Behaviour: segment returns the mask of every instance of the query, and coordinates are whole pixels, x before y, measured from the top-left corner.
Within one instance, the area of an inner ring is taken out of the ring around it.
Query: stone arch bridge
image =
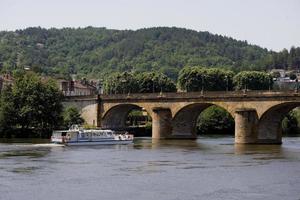
[[[292,91],[281,92],[265,91],[256,91],[238,92],[208,92],[202,93],[198,92],[180,93],[169,93],[129,94],[121,94],[109,95],[66,97],[63,105],[73,105],[80,109],[83,117],[86,121],[89,124],[104,128],[117,129],[125,128],[126,119],[128,114],[132,109],[139,108],[145,109],[152,118],[152,138],[180,138],[187,139],[196,138],[196,122],[197,118],[202,111],[211,105],[215,105],[223,108],[231,114],[235,121],[235,143],[281,143],[282,136],[281,131],[281,121],[288,112],[296,107],[300,106],[300,94]]]

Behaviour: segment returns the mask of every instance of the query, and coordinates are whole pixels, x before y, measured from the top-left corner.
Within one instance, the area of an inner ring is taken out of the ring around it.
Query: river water
[[[160,200],[236,199],[240,200],[261,199],[266,200],[283,199],[300,200],[300,137],[284,137],[282,145],[234,145],[233,137],[200,137],[196,141],[188,140],[173,140],[159,141],[148,138],[139,138],[131,145],[115,145],[101,146],[69,147],[47,144],[13,143],[0,143],[0,200],[41,200],[69,200],[83,199],[88,200]]]

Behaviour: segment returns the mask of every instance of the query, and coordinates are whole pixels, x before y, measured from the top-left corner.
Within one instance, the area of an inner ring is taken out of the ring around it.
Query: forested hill
[[[172,78],[176,78],[179,70],[185,66],[214,66],[228,68],[237,71],[244,69],[263,69],[275,67],[274,58],[275,53],[254,45],[250,45],[245,41],[240,41],[230,38],[205,32],[200,32],[179,28],[173,28],[163,27],[142,29],[134,31],[128,30],[111,30],[104,28],[95,28],[93,27],[81,28],[46,29],[38,27],[10,32],[0,31],[0,66],[2,71],[10,71],[16,69],[21,69],[28,67],[35,71],[50,75],[66,75],[72,73],[96,78],[100,78],[113,71],[147,71],[151,70],[160,71],[164,73]]]

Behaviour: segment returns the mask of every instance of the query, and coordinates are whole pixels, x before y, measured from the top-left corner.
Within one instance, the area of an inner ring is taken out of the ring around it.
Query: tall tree
[[[4,135],[6,130],[7,131],[11,129],[17,122],[17,114],[16,116],[17,111],[14,104],[15,100],[15,98],[12,92],[12,90],[11,86],[7,86],[9,87],[4,88],[2,92],[1,91],[0,104],[0,137],[3,133]]]
[[[1,96],[0,114],[2,119],[0,121],[1,125],[5,125],[11,128],[20,128],[24,130],[33,128],[43,130],[49,130],[57,126],[61,122],[62,102],[63,97],[56,84],[53,80],[45,80],[33,73],[30,72],[26,73],[21,73],[15,74],[15,82],[11,89],[6,88]]]

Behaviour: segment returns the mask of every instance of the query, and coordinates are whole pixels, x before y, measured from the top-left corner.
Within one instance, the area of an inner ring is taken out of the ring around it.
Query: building
[[[79,80],[58,80],[59,89],[62,91],[65,96],[85,96],[98,94],[97,93],[96,83],[95,85],[94,82],[89,82],[85,80],[77,81]]]

